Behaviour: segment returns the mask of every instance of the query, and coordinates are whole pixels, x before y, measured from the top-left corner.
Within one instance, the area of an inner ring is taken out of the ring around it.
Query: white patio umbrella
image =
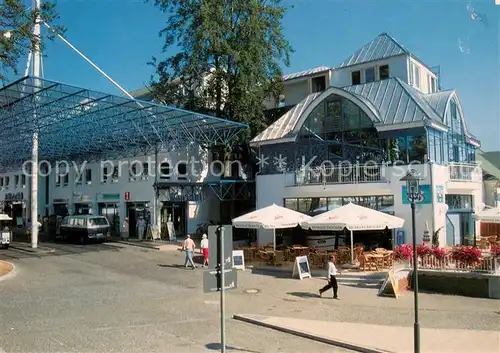
[[[494,223],[500,223],[500,207],[496,207],[496,208],[485,209],[473,215],[473,219],[477,221],[480,221]]]
[[[353,237],[353,231],[358,230],[382,230],[386,228],[393,229],[402,227],[405,220],[388,214],[364,207],[351,203],[343,206],[321,214],[302,222],[301,227],[305,229],[316,230],[330,230],[339,231],[345,228],[350,231],[351,241],[351,262],[354,262]]]
[[[232,220],[232,223],[235,228],[260,229],[273,229],[273,241],[274,249],[276,244],[275,231],[276,229],[293,228],[299,225],[303,221],[310,219],[311,217],[293,210],[280,206],[273,203],[272,205],[259,209],[238,217]]]
[[[0,221],[12,220],[13,219],[9,216],[5,214],[0,214]]]

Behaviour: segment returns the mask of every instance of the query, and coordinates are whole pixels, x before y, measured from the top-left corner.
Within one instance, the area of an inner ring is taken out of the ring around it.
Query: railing
[[[295,185],[308,184],[350,184],[369,183],[386,182],[386,165],[346,165],[348,166],[338,165],[340,166],[310,168],[306,170],[300,170],[295,173]]]
[[[425,256],[422,258],[419,257],[418,263],[419,269],[434,270],[452,272],[469,272],[493,274],[500,274],[500,258],[490,256],[484,257],[477,263],[471,264],[455,260],[450,256],[446,256],[442,259],[438,259],[433,256]],[[414,265],[411,259],[408,264],[410,268]]]
[[[482,182],[482,171],[480,167],[476,165],[470,164],[465,164],[455,163],[449,165],[449,175],[450,181],[465,181],[478,182]]]

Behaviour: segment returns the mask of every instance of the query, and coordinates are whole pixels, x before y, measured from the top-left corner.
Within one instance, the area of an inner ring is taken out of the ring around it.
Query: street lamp
[[[414,304],[414,353],[420,353],[420,330],[418,314],[418,272],[417,249],[416,237],[415,220],[415,203],[422,200],[423,193],[420,189],[420,181],[422,179],[416,170],[412,169],[407,172],[406,176],[405,176],[399,180],[406,182],[406,196],[411,205],[413,248],[413,276]]]

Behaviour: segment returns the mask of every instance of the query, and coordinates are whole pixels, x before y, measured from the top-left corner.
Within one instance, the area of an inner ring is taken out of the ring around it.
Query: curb
[[[0,262],[6,263],[12,266],[12,268],[10,272],[4,275],[0,276],[0,282],[11,278],[15,276],[16,274],[16,267],[13,263],[6,261],[4,261],[0,260]]]
[[[147,244],[136,243],[134,242],[130,242],[118,240],[110,240],[110,242],[115,243],[117,243],[131,246],[149,249],[152,250],[160,250],[160,247]]]
[[[46,253],[50,253],[56,251],[53,249],[46,249],[48,250],[37,248],[32,249],[34,248],[21,247],[14,245],[10,244],[9,248],[24,252],[37,254],[35,253],[41,254]]]
[[[289,329],[278,325],[270,324],[265,323],[259,320],[254,319],[247,317],[244,315],[233,315],[233,319],[244,322],[267,328],[273,329],[282,332],[319,342],[330,345],[352,350],[356,352],[365,353],[397,353],[378,349],[361,346],[351,343],[339,340],[329,338],[322,336],[316,335],[293,329]]]

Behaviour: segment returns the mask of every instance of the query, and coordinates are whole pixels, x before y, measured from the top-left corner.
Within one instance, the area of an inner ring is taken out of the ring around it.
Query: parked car
[[[73,216],[68,216],[63,219],[60,225],[60,236],[65,240],[72,242],[77,242],[81,244],[85,244],[91,240],[103,242],[108,240],[110,236],[110,226],[107,218],[103,216],[85,215],[77,215]]]

